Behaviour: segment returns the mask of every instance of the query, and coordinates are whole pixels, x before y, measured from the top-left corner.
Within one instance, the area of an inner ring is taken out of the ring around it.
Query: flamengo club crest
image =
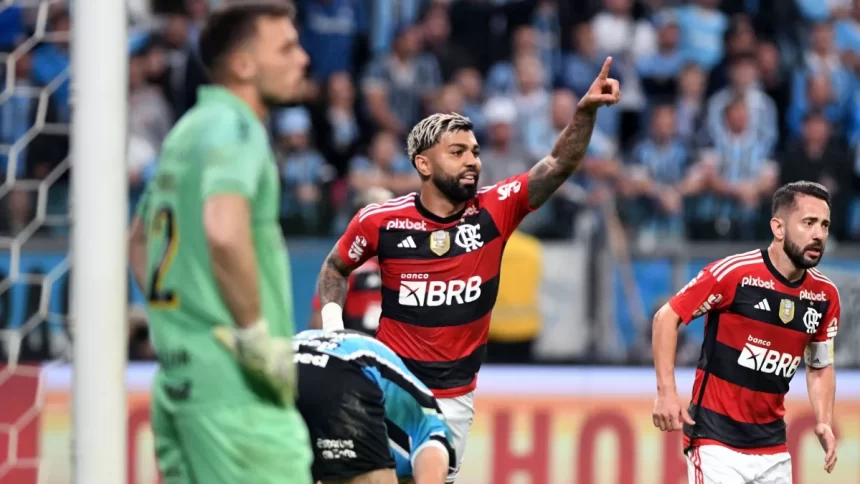
[[[784,324],[788,324],[794,319],[795,309],[795,305],[793,301],[788,299],[784,299],[780,301],[779,312],[779,317]]]
[[[439,257],[445,254],[450,250],[451,244],[450,234],[446,231],[442,230],[431,232],[430,239],[430,250]]]

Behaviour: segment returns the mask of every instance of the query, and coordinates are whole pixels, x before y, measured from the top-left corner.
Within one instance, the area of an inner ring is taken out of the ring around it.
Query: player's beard
[[[479,178],[479,174],[474,171],[470,171],[454,176],[449,176],[444,173],[434,173],[431,177],[432,182],[441,193],[452,202],[457,203],[465,202],[475,197],[477,190]],[[468,174],[473,174],[475,178],[473,184],[467,185],[462,185],[459,179]]]
[[[823,244],[818,243],[814,243],[804,248],[802,248],[791,240],[787,235],[782,246],[785,253],[794,265],[796,267],[800,269],[807,269],[818,266],[823,256],[823,252],[824,248]],[[815,250],[819,250],[821,255],[816,260],[807,260],[805,257],[805,251],[814,249]]]

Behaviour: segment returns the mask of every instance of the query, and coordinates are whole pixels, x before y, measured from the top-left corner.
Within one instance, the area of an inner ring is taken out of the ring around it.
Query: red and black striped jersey
[[[368,205],[354,217],[338,243],[339,253],[344,262],[358,266],[374,255],[378,257],[382,278],[382,312],[376,337],[398,354],[410,370],[439,397],[453,397],[467,394],[475,388],[477,373],[484,359],[491,313],[497,297],[501,260],[506,241],[529,211],[527,172],[478,191],[461,212],[445,218],[435,216],[421,204],[419,195],[413,193],[379,204]]]
[[[690,413],[696,425],[684,425],[685,448],[707,444],[722,445],[744,453],[766,454],[786,451],[786,434],[784,400],[792,378],[802,362],[805,352],[825,342],[831,344],[837,332],[840,315],[840,301],[836,286],[817,269],[807,269],[799,280],[791,282],[779,273],[769,259],[767,250],[757,250],[724,258],[709,265],[668,302],[685,324],[702,315],[706,315],[704,343],[695,376]],[[818,368],[832,363],[832,356],[810,360],[811,351],[807,356],[807,364]]]
[[[379,266],[376,258],[371,258],[350,274],[347,292],[343,309],[343,320],[345,328],[373,335],[379,323],[379,316],[381,312],[381,278]],[[315,293],[312,302],[312,308],[318,312],[321,308],[318,294]]]

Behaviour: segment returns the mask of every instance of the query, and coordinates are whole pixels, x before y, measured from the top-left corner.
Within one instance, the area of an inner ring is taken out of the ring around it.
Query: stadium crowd
[[[311,57],[307,102],[279,109],[271,116],[272,143],[277,147],[283,184],[282,221],[286,235],[335,235],[341,233],[354,208],[351,202],[370,187],[383,186],[397,195],[416,190],[419,181],[402,146],[409,128],[425,114],[441,111],[463,112],[475,121],[483,148],[481,184],[489,184],[526,169],[548,152],[557,133],[571,118],[578,99],[608,54],[614,56],[613,76],[621,80],[625,96],[621,105],[602,111],[585,166],[553,202],[528,218],[521,229],[544,239],[573,237],[577,213],[609,205],[640,240],[670,238],[750,240],[767,236],[768,199],[776,184],[799,179],[819,180],[834,192],[833,235],[837,240],[860,239],[860,150],[860,90],[860,1],[770,0],[593,0],[573,3],[550,0],[400,0],[303,0],[298,3],[302,42]],[[13,53],[8,99],[0,105],[0,138],[4,178],[39,179],[62,174],[51,191],[48,214],[67,212],[67,132],[52,128],[69,120],[68,13],[53,10],[43,42],[31,47],[32,18],[24,8],[12,7],[0,12],[0,49]],[[204,0],[189,0],[179,12],[172,2],[156,16],[137,21],[130,40],[128,169],[132,194],[137,195],[157,164],[159,148],[172,123],[196,102],[196,88],[208,81],[195,54],[197,29],[209,6]],[[17,189],[6,197],[1,219],[4,230],[19,231],[34,215],[34,190]],[[33,127],[40,108],[38,95],[48,85],[51,92],[44,124]]]
[[[624,94],[621,104],[601,111],[584,166],[547,205],[525,219],[520,230],[545,240],[578,237],[581,214],[620,219],[631,238],[644,248],[671,240],[761,240],[769,237],[770,196],[777,185],[800,179],[820,181],[833,192],[833,239],[860,240],[860,0],[474,0],[298,0],[301,42],[311,57],[306,102],[277,108],[270,118],[271,140],[277,151],[283,190],[281,217],[285,235],[335,236],[342,233],[363,193],[380,186],[399,196],[417,189],[420,181],[405,153],[405,136],[417,120],[432,112],[459,112],[473,119],[482,148],[481,184],[488,185],[528,169],[549,150],[608,54],[614,57],[612,76],[620,80]],[[45,237],[66,237],[68,220],[68,123],[70,119],[68,11],[52,7],[44,37],[36,25],[35,9],[12,6],[0,10],[0,53],[8,53],[0,106],[0,177],[8,183],[0,201],[0,233],[11,234],[32,228]],[[195,52],[200,25],[211,5],[205,0],[152,2],[157,13],[130,17],[128,181],[134,201],[157,167],[159,150],[172,124],[195,103],[197,88],[208,80]],[[149,358],[144,315],[132,310],[132,357]],[[49,180],[46,217],[33,224],[38,185],[11,180]]]

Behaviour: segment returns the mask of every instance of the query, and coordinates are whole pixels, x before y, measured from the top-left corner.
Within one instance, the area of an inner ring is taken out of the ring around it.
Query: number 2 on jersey
[[[175,215],[171,207],[165,207],[158,210],[153,219],[153,224],[151,236],[165,238],[165,244],[151,275],[148,300],[151,306],[160,309],[173,309],[179,304],[179,297],[174,291],[163,288],[163,279],[168,272],[178,249],[179,239]]]

